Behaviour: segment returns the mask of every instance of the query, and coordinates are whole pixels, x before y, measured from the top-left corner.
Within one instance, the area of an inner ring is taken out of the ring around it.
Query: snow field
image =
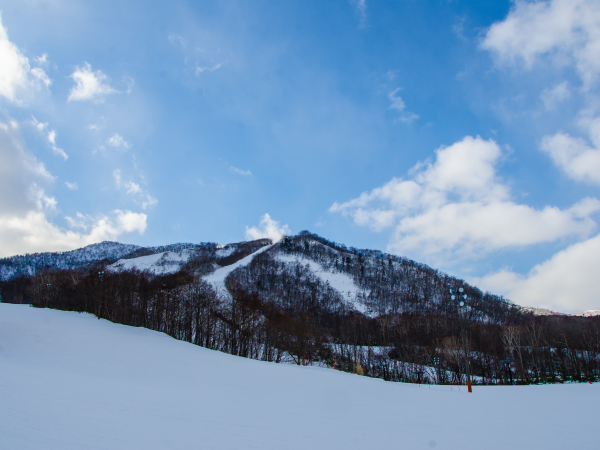
[[[298,263],[304,266],[308,264],[311,272],[325,283],[328,282],[331,287],[339,292],[349,305],[361,313],[367,314],[367,307],[357,299],[358,294],[363,292],[354,282],[351,276],[344,273],[328,271],[318,263],[310,259],[287,254],[280,254],[276,255],[277,260],[287,263]]]
[[[149,330],[114,324],[87,314],[33,308],[23,305],[0,304],[0,449],[246,449],[364,449],[369,448],[444,449],[597,449],[600,437],[597,419],[600,385],[580,384],[513,387],[474,387],[473,395],[443,387],[430,388],[383,381],[325,369],[259,362],[204,349]]]
[[[130,270],[135,269],[141,271],[148,271],[156,275],[163,275],[177,272],[190,258],[190,250],[183,250],[179,252],[174,252],[168,251],[130,259],[122,259],[108,266],[106,270],[115,271]]]

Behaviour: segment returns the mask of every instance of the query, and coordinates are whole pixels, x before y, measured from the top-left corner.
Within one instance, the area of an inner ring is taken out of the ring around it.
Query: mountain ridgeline
[[[268,238],[222,246],[216,243],[186,244],[149,248],[107,242],[64,253],[19,256],[0,260],[2,301],[92,313],[114,322],[162,331],[178,339],[236,355],[269,361],[320,365],[394,381],[457,383],[464,381],[465,365],[461,329],[466,330],[470,366],[475,382],[484,384],[578,381],[597,379],[600,374],[600,317],[537,316],[499,296],[487,293],[458,279],[411,260],[377,251],[349,248],[305,231],[295,236],[288,236],[274,244]],[[461,309],[448,290],[462,287],[467,298]]]

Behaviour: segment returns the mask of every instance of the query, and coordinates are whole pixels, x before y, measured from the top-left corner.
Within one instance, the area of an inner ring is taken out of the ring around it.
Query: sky
[[[107,240],[149,246],[183,242],[231,242],[310,231],[347,246],[376,249],[417,260],[520,304],[568,312],[600,308],[600,188],[600,2],[587,0],[507,1],[432,1],[372,2],[368,0],[310,1],[140,1],[0,0],[0,256],[46,251],[64,251]]]

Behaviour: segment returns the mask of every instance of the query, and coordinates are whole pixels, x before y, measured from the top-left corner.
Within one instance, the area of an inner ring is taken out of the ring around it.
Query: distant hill
[[[68,252],[20,255],[0,260],[0,280],[5,281],[54,269],[58,270],[101,268],[109,272],[138,271],[151,276],[161,276],[178,273],[181,269],[195,276],[209,277],[215,285],[225,290],[225,276],[229,276],[231,282],[242,283],[244,289],[278,304],[283,297],[287,303],[305,303],[308,295],[312,306],[331,311],[340,308],[357,311],[370,316],[392,313],[443,313],[453,308],[448,289],[458,285],[464,286],[469,297],[469,316],[472,320],[504,322],[510,314],[516,314],[518,308],[499,296],[483,292],[456,278],[412,260],[374,250],[350,248],[306,231],[294,236],[287,236],[259,257],[249,257],[258,250],[273,243],[267,239],[223,245],[215,243],[182,243],[156,247],[142,247],[114,242],[104,242]],[[219,270],[243,259],[248,258],[235,272]]]
[[[221,245],[216,243],[184,244],[145,248],[108,242],[69,252],[28,255],[2,259],[6,279],[0,282],[1,301],[12,303],[29,303],[34,306],[93,313],[114,322],[161,331],[177,339],[243,357],[302,365],[313,363],[390,380],[452,384],[465,381],[465,354],[469,355],[469,368],[477,384],[522,384],[573,381],[593,381],[600,377],[600,318],[597,311],[585,311],[571,316],[537,308],[526,308],[414,260],[373,250],[351,248],[305,231],[274,243],[267,239]],[[460,299],[449,290],[463,289]]]

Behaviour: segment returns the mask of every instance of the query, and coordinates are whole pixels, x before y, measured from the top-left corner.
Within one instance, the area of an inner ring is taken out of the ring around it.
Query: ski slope
[[[205,281],[213,285],[216,290],[224,293],[228,293],[224,283],[227,276],[237,268],[249,264],[256,255],[269,249],[274,245],[267,245],[262,247],[253,253],[230,265],[216,269],[214,272],[204,277]]]
[[[473,395],[443,387],[431,387],[393,383],[325,369],[260,362],[228,355],[184,343],[157,332],[114,324],[87,314],[32,308],[25,305],[0,304],[0,449],[78,450],[83,449],[262,449],[445,449],[598,449],[600,441],[597,413],[600,399],[600,384],[580,384],[513,387],[474,387]]]
[[[320,264],[308,258],[302,258],[298,256],[280,253],[275,257],[279,260],[286,263],[298,263],[302,265],[308,265],[313,275],[321,279],[322,282],[327,283],[341,294],[344,299],[351,307],[364,314],[368,314],[366,306],[358,300],[358,295],[363,292],[354,282],[351,276],[345,273],[339,272],[328,271]]]
[[[140,257],[128,259],[121,259],[111,265],[107,266],[107,270],[116,272],[126,270],[132,270],[147,271],[156,275],[164,275],[176,272],[180,270],[182,265],[188,261],[191,255],[191,250],[185,249],[178,252],[168,251]]]

